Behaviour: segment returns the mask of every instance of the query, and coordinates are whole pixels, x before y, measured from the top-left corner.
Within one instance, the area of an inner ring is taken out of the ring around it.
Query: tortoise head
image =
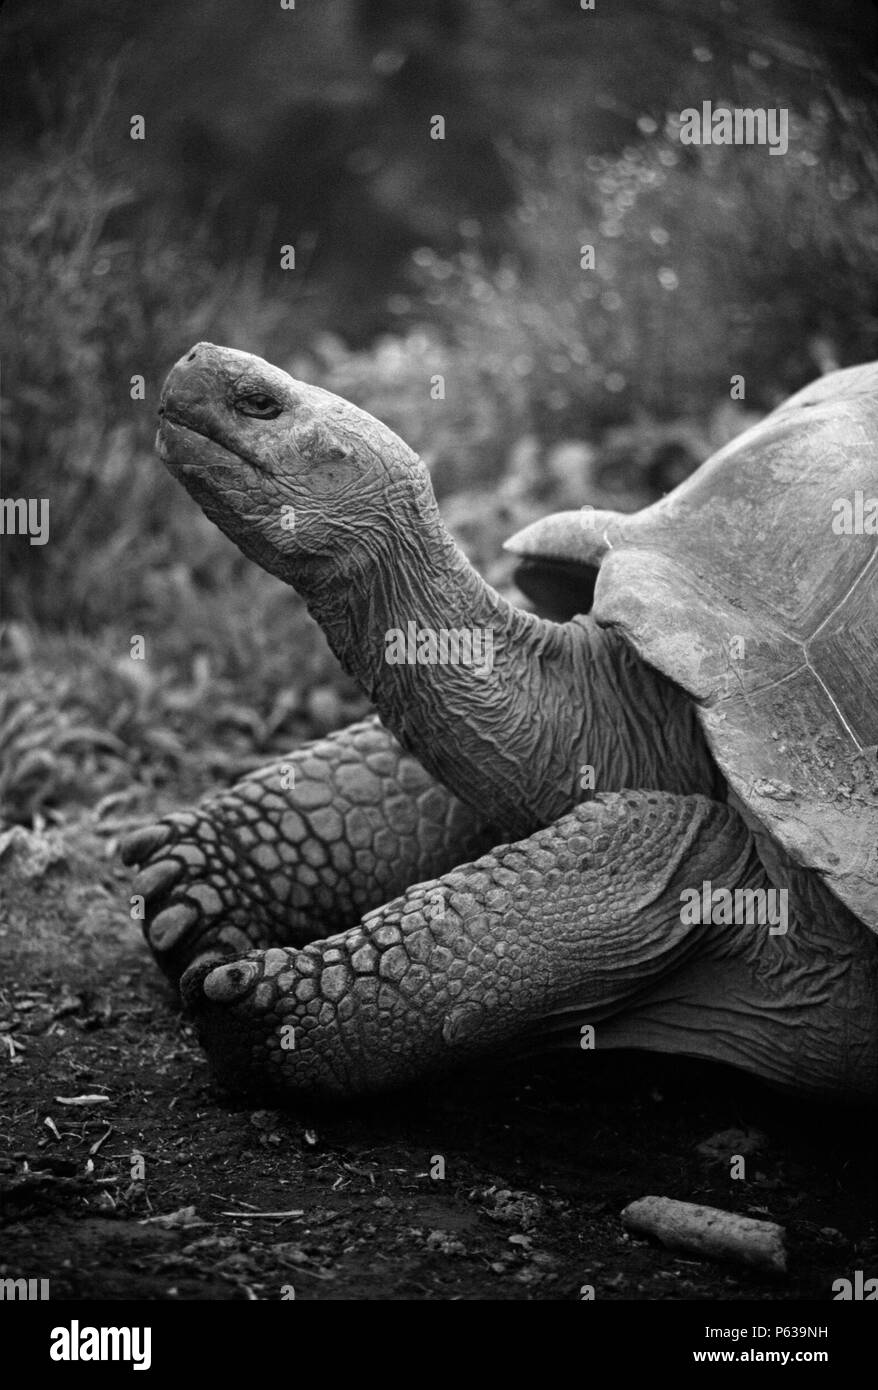
[[[336,563],[366,545],[371,553],[380,551],[392,517],[407,510],[403,501],[433,498],[428,474],[418,458],[392,431],[364,411],[326,390],[294,380],[282,370],[249,353],[200,342],[173,366],[162,391],[156,447],[160,458],[211,518],[251,559],[292,583],[298,569],[323,559]]]

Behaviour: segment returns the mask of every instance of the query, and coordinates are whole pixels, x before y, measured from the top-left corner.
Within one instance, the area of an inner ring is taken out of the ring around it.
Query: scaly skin
[[[878,1078],[872,1018],[845,1015],[848,996],[876,997],[875,951],[863,959],[855,935],[842,931],[830,942],[809,940],[807,924],[795,919],[787,936],[768,937],[766,926],[684,925],[680,891],[702,881],[751,888],[769,884],[746,826],[730,807],[701,798],[634,792],[598,798],[523,842],[503,847],[430,883],[422,883],[364,918],[359,926],[300,949],[270,949],[215,968],[195,966],[183,979],[183,993],[219,1077],[230,1087],[347,1097],[398,1085],[549,1028],[556,1044],[577,1045],[582,1024],[594,1025],[596,1047],[643,1046],[645,1028],[656,1049],[728,1061],[805,1095],[868,1100]],[[826,944],[837,990],[834,1006],[819,991],[794,1002],[784,997],[791,972],[823,974]]]
[[[743,821],[730,806],[687,697],[637,658],[620,637],[585,618],[553,624],[508,605],[473,571],[442,525],[426,472],[400,439],[357,408],[243,353],[201,344],[173,369],[163,395],[159,450],[168,466],[243,552],[301,592],[340,660],[374,700],[383,723],[418,762],[406,762],[388,734],[353,730],[293,755],[303,776],[290,791],[278,789],[276,765],[192,813],[139,831],[125,846],[127,861],[140,863],[150,944],[172,979],[191,961],[181,986],[219,1076],[250,1089],[350,1095],[404,1082],[462,1059],[528,1038],[576,1043],[581,1023],[593,1024],[600,1046],[642,1046],[731,1062],[801,1094],[860,1100],[872,1096],[876,1074],[876,941],[811,875],[772,856],[770,878]],[[789,932],[770,937],[765,926],[686,925],[680,894],[707,881],[715,888],[789,888]],[[492,666],[392,665],[386,661],[385,634],[412,621],[425,628],[480,629],[493,637]],[[600,796],[582,805],[581,765],[591,766]],[[453,865],[494,844],[494,852],[460,868]]]
[[[199,956],[214,959],[273,944],[298,945],[356,924],[361,915],[402,892],[410,883],[433,877],[496,843],[504,834],[436,783],[376,720],[367,720],[313,743],[251,774],[225,793],[204,802],[193,812],[169,817],[128,837],[121,847],[125,863],[144,865],[131,887],[146,900],[145,934],[159,966],[174,983]]]

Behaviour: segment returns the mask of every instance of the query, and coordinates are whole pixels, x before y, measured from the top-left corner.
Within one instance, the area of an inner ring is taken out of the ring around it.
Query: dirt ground
[[[834,1279],[877,1269],[875,1128],[866,1116],[787,1102],[748,1079],[717,1068],[643,1055],[581,1054],[483,1067],[358,1107],[267,1111],[214,1091],[200,1050],[127,912],[128,877],[114,859],[114,831],[89,818],[55,836],[14,832],[2,853],[4,911],[0,923],[0,1069],[0,1277],[49,1278],[52,1299],[579,1300],[584,1284],[601,1300],[830,1300]],[[789,1230],[789,1275],[778,1279],[685,1257],[626,1235],[619,1217],[625,1204],[653,1192],[778,1221]],[[729,1146],[747,1151],[745,1179],[730,1179]]]

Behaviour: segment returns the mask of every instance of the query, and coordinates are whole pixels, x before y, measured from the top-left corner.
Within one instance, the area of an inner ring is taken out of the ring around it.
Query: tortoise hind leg
[[[813,874],[788,862],[782,866],[788,905],[784,919],[773,925],[711,925],[710,949],[695,956],[625,1013],[607,1022],[599,1036],[603,1047],[634,1047],[723,1062],[756,1075],[774,1088],[823,1101],[873,1105],[878,1097],[878,940]],[[778,893],[763,875],[754,881]]]
[[[860,967],[861,941],[851,941],[824,965],[819,947],[796,931],[771,936],[768,925],[692,921],[683,907],[693,888],[770,889],[746,824],[729,805],[703,797],[639,791],[599,796],[530,837],[413,888],[345,931],[302,948],[254,952],[216,968],[196,965],[183,979],[182,992],[220,1080],[235,1089],[350,1096],[416,1080],[419,1076],[548,1032],[554,1045],[579,1045],[582,1025],[593,1025],[596,1045],[653,1048],[730,1061],[795,1091],[857,1098],[874,1076],[874,950],[871,983]],[[718,1051],[711,1027],[725,1015],[726,1054]],[[840,1025],[845,1009],[862,1016],[847,1033]],[[814,1047],[826,1050],[817,1073],[807,1064]]]
[[[303,943],[355,923],[363,913],[402,891],[410,882],[431,877],[496,841],[498,833],[427,774],[376,720],[367,720],[306,746],[252,774],[188,812],[171,815],[132,833],[120,847],[124,862],[140,866],[131,891],[144,897],[146,937],[160,967],[174,982],[195,959],[236,956],[254,947]]]
[[[744,879],[759,868],[748,831],[734,810],[703,797],[633,792],[602,795],[525,840],[504,846],[429,883],[418,884],[350,929],[302,948],[254,952],[215,969],[195,967],[183,978],[183,995],[222,1082],[245,1089],[354,1094],[414,1080],[420,1075],[515,1041],[562,1018],[568,1035],[620,1012],[706,947],[707,928],[682,922],[680,889],[704,877]]]

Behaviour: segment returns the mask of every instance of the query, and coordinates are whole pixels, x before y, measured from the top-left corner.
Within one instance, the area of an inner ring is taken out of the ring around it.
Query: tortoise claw
[[[123,863],[128,866],[141,864],[158,850],[164,847],[172,837],[179,838],[181,831],[189,830],[197,824],[198,818],[194,812],[185,811],[173,813],[159,821],[139,827],[121,839],[119,846],[119,853]]]
[[[214,967],[204,979],[201,986],[207,999],[214,1003],[232,1003],[247,993],[256,979],[261,975],[260,967],[254,962],[245,959],[227,963]]]
[[[164,909],[149,923],[147,931],[149,942],[153,950],[158,953],[167,953],[174,949],[198,919],[198,913],[195,907],[181,903]]]
[[[204,982],[218,967],[228,963],[228,957],[221,957],[218,952],[208,951],[197,957],[181,976],[179,987],[184,1008],[191,1014],[204,1004]]]
[[[170,837],[172,828],[166,824],[155,824],[142,827],[130,833],[122,839],[119,845],[120,858],[126,866],[139,865],[157,850],[165,845]]]
[[[132,894],[148,900],[172,887],[182,875],[184,865],[173,859],[163,859],[146,867],[139,872],[132,884]]]

